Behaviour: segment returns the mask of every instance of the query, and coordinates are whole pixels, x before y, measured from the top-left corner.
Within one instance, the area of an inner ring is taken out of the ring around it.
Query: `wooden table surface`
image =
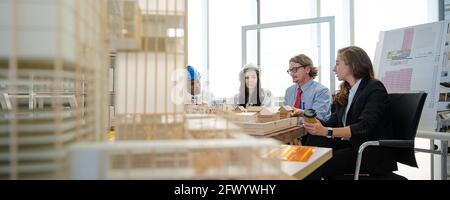
[[[299,144],[299,140],[302,136],[306,134],[305,130],[303,126],[304,125],[300,125],[298,126],[297,126],[282,130],[274,132],[264,136],[258,136],[261,137],[270,137],[278,140],[284,143],[285,144],[297,145]]]

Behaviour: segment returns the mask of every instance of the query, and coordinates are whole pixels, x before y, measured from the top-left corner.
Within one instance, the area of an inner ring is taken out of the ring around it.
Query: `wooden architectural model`
[[[250,135],[261,136],[265,136],[275,132],[283,130],[297,126],[297,123],[298,117],[293,117],[287,119],[272,121],[263,123],[259,122],[235,122],[237,125],[241,127],[244,132],[250,134]]]
[[[280,112],[271,108],[264,107],[259,111],[258,116],[258,122],[262,122],[260,123],[275,121],[280,119]]]
[[[66,177],[68,152],[68,147],[77,142],[89,140],[94,141],[106,140],[107,132],[108,89],[107,84],[108,65],[107,24],[107,1],[103,0],[89,1],[66,0],[64,1],[0,1],[0,8],[0,61],[0,179],[61,179]]]
[[[233,111],[237,113],[246,112],[247,110],[242,106],[237,106]]]
[[[263,110],[264,107],[260,106],[250,106],[247,108],[247,112],[261,112],[259,111]]]
[[[281,163],[275,159],[264,159],[263,155],[267,154],[270,150],[276,148],[280,143],[272,139],[257,139],[244,134],[238,134],[231,138],[225,139],[186,140],[168,141],[119,141],[112,145],[104,143],[90,143],[73,146],[71,150],[70,179],[268,179],[275,179],[285,176],[281,169]]]
[[[258,113],[254,112],[228,112],[223,115],[223,117],[233,122],[257,122],[258,118]]]
[[[280,119],[285,119],[291,117],[291,115],[293,112],[293,108],[289,106],[281,106],[279,109],[280,115]]]

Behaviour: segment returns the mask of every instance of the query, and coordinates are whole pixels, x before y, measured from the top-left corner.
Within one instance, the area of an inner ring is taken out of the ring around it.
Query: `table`
[[[332,149],[330,148],[314,147],[315,151],[311,156],[307,162],[298,162],[286,161],[282,161],[281,167],[283,172],[284,172],[288,175],[296,178],[297,179],[303,179],[307,176],[312,172],[322,165],[332,157]]]
[[[264,136],[262,137],[270,137],[278,140],[286,144],[295,145],[299,145],[299,138],[306,134],[305,130],[303,125],[298,125],[300,126],[297,126],[282,130],[274,132]]]

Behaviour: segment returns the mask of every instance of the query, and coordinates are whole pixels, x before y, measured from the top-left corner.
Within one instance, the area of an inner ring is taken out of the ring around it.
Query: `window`
[[[206,74],[206,60],[209,59],[210,90],[218,97],[230,97],[237,93],[239,82],[237,77],[241,67],[241,26],[257,24],[257,3],[260,2],[260,23],[267,23],[303,19],[317,17],[317,0],[281,0],[277,1],[267,0],[240,0],[221,1],[203,0],[201,1],[189,1],[189,5],[198,4],[196,8],[203,7],[199,10],[194,10],[190,8],[189,17],[197,16],[195,22],[189,20],[189,63],[195,60],[203,60],[197,65],[202,65],[199,70]],[[395,1],[381,0],[354,0],[354,23],[355,31],[354,44],[366,50],[369,56],[373,59],[380,31],[431,22],[437,20],[438,5],[429,1],[417,0],[399,0]],[[320,0],[320,16],[335,16],[335,52],[341,48],[351,45],[350,14],[350,0]],[[334,64],[334,60],[317,63],[319,51],[310,55],[315,63],[321,67],[321,82],[325,85],[329,85],[329,75]],[[322,42],[326,40],[326,24],[321,28],[309,33],[318,41],[313,45],[318,45],[325,52],[329,52]],[[261,56],[260,61],[264,76],[274,72],[264,67],[272,65],[279,57]],[[273,52],[279,47],[269,41],[260,46],[261,54]],[[256,32],[248,32],[247,47],[257,49]],[[256,51],[248,51],[247,56],[247,62],[258,63]],[[206,24],[205,20],[206,8],[209,8],[209,40],[206,39]],[[265,31],[261,35],[261,43],[270,35],[279,34],[280,30],[275,31]],[[303,48],[301,40],[298,49],[308,49],[312,45],[308,44]],[[209,55],[206,59],[206,46],[209,41]],[[277,96],[283,92],[279,91],[272,91]],[[291,57],[293,53],[286,53],[285,57]],[[408,9],[398,10],[408,4]],[[193,29],[194,24],[201,24]],[[277,63],[275,67],[282,67]],[[298,51],[298,53],[311,53]],[[227,83],[226,87],[221,85]],[[268,78],[271,83],[274,81]]]
[[[320,70],[319,77],[315,79],[329,87],[330,83],[329,69],[330,63],[330,37],[329,22],[318,23],[308,19],[306,20],[299,20],[280,23],[270,28],[264,28],[260,30],[261,36],[260,44],[261,61],[260,65],[261,71],[261,86],[266,89],[269,89],[275,97],[283,97],[287,88],[292,85],[292,78],[285,72],[289,67],[289,59],[299,54],[304,54],[311,58],[314,64]],[[256,43],[255,30],[249,30],[247,33],[247,47],[246,62],[255,62],[257,51],[256,46],[251,44]],[[317,34],[319,27],[324,36],[317,40]],[[328,20],[332,21],[332,18],[325,19]],[[291,22],[297,24],[292,26]]]
[[[210,46],[210,72],[210,90],[217,97],[231,97],[238,93],[239,87],[239,82],[238,75],[241,68],[241,45],[241,28],[245,25],[256,24],[256,0],[235,0],[221,1],[211,0],[209,3],[209,12],[210,18],[209,22],[210,40],[209,38]]]
[[[207,52],[206,44],[207,42],[206,31],[206,16],[202,16],[206,14],[206,5],[207,0],[193,0],[187,1],[188,5],[188,27],[188,64],[192,66],[202,74],[202,77],[207,77],[204,73],[207,66],[206,67],[207,62],[205,60]]]
[[[350,32],[348,2],[347,0],[321,0],[321,16],[325,17],[326,16],[335,16],[335,38],[336,50],[346,46],[350,46]]]
[[[267,23],[285,21],[303,19],[311,18],[316,17],[315,12],[316,0],[279,0],[273,1],[275,0],[260,0],[261,18],[261,23]]]

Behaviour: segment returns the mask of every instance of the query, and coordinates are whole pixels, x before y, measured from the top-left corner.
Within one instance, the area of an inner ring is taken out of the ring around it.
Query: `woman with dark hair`
[[[355,46],[350,46],[339,50],[335,66],[333,70],[339,80],[343,81],[334,99],[335,111],[328,120],[315,123],[304,122],[305,127],[310,136],[306,142],[306,145],[327,147],[333,148],[333,157],[326,163],[310,175],[308,179],[327,178],[335,175],[350,174],[354,173],[358,149],[362,143],[373,140],[392,139],[391,121],[388,119],[386,110],[389,102],[388,95],[384,85],[374,77],[374,72],[371,60],[364,50]],[[364,153],[361,168],[361,173],[378,174],[387,174],[398,169],[394,157],[394,153],[388,148],[367,148]]]
[[[260,75],[260,71],[254,64],[250,63],[245,65],[241,71],[239,75],[240,85],[239,93],[235,97],[235,104],[246,107],[251,106],[265,106],[270,107],[272,104],[271,95],[271,91],[261,88]]]

